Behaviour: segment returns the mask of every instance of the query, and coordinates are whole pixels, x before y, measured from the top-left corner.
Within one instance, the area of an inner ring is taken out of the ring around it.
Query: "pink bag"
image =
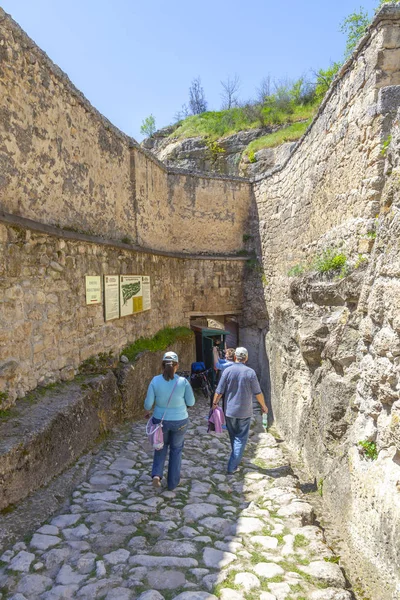
[[[164,447],[163,428],[163,421],[171,399],[180,378],[178,377],[174,385],[169,398],[167,404],[165,411],[160,423],[154,423],[152,416],[148,421],[146,425],[146,434],[149,442],[151,446],[154,450],[160,450]]]
[[[209,415],[208,424],[209,424],[208,428],[208,432],[213,431],[216,433],[222,433],[223,431],[222,425],[223,427],[225,420],[223,410],[218,406],[211,410]]]

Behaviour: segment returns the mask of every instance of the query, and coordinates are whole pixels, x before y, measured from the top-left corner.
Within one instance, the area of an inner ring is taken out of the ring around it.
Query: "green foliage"
[[[122,244],[123,243],[128,244],[132,244],[132,241],[130,237],[128,236],[126,236],[121,239]]]
[[[340,562],[340,556],[331,556],[329,557],[324,557],[324,561],[332,563],[337,564]]]
[[[177,129],[171,134],[170,138],[184,139],[198,136],[214,140],[242,131],[263,126],[285,123],[294,123],[311,117],[315,111],[315,103],[296,105],[292,102],[288,110],[272,96],[267,99],[263,104],[251,104],[220,111],[210,111],[188,117],[182,121]]]
[[[359,254],[357,260],[354,265],[354,269],[357,269],[365,267],[368,263],[368,258],[364,256],[361,254]]]
[[[146,137],[150,137],[154,134],[156,130],[156,126],[155,117],[151,114],[143,120],[140,129],[141,134],[145,136]]]
[[[244,243],[248,242],[247,241],[251,240],[253,236],[250,234],[243,234],[243,238],[242,238]]]
[[[223,154],[227,151],[219,145],[217,141],[209,139],[207,139],[206,142],[207,145],[212,159],[215,160],[222,154]]]
[[[299,263],[290,268],[287,274],[288,274],[289,277],[295,277],[300,276],[305,273],[306,269],[305,266]]]
[[[104,352],[98,354],[87,359],[83,361],[79,367],[79,374],[92,374],[105,373],[109,368],[113,366],[114,361],[113,356],[113,352],[109,351],[108,353]]]
[[[349,58],[359,41],[363,36],[365,34],[366,30],[370,23],[370,19],[367,12],[360,6],[359,12],[352,13],[344,19],[340,27],[341,32],[347,36],[345,54],[346,59]]]
[[[320,479],[319,480],[317,486],[318,492],[321,497],[323,496],[323,483],[324,483],[322,478]]]
[[[390,145],[392,138],[393,137],[389,134],[387,138],[383,141],[382,145],[381,154],[383,157],[386,156],[387,151]]]
[[[295,537],[293,546],[296,550],[296,548],[305,547],[309,545],[309,541],[304,535],[300,534],[296,534]]]
[[[315,96],[318,103],[322,102],[323,99],[332,82],[335,77],[341,66],[341,63],[337,62],[333,62],[331,66],[326,69],[321,69],[317,72],[317,76],[315,90]]]
[[[298,140],[305,133],[311,121],[310,119],[304,122],[298,122],[283,128],[273,133],[258,138],[252,141],[247,147],[245,151],[248,155],[250,157],[251,152],[256,152],[264,148],[269,148],[278,146],[286,142],[290,142]]]
[[[256,258],[251,258],[246,261],[246,263],[247,267],[256,274],[261,275],[262,281],[267,283],[262,263]]]
[[[322,254],[316,257],[313,265],[316,271],[322,274],[334,274],[343,273],[346,267],[347,258],[345,254],[337,250],[332,248],[328,248],[323,251]]]
[[[178,341],[191,339],[194,335],[192,330],[186,327],[178,327],[174,328],[166,328],[159,331],[151,338],[142,337],[138,339],[133,343],[125,348],[121,354],[124,354],[130,361],[134,361],[138,354],[145,351],[150,351],[154,352],[164,350]]]
[[[250,163],[254,163],[256,162],[256,158],[254,150],[250,150],[248,154],[248,158]]]
[[[13,416],[13,412],[11,409],[7,409],[5,410],[0,410],[0,421],[6,421]]]
[[[0,404],[6,401],[7,400],[9,396],[8,392],[0,392]]]
[[[366,236],[368,239],[372,239],[375,240],[377,235],[376,231],[374,230],[372,230],[367,232]]]
[[[359,441],[358,444],[363,450],[363,454],[369,459],[372,460],[376,460],[378,457],[378,453],[376,445],[376,443],[371,441]]]

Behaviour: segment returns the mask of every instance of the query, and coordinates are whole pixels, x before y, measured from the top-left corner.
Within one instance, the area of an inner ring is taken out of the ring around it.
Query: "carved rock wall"
[[[319,485],[324,501],[345,541],[341,554],[352,567],[350,575],[358,573],[370,597],[385,600],[400,598],[399,530],[400,516],[400,450],[398,428],[399,379],[400,375],[398,315],[398,200],[397,196],[399,139],[397,110],[400,105],[400,64],[396,58],[400,51],[400,13],[398,8],[389,5],[379,14],[351,60],[343,68],[310,129],[283,167],[269,177],[257,179],[254,184],[259,220],[253,234],[259,238],[259,255],[263,265],[264,295],[269,324],[264,346],[269,359],[272,407],[278,427],[295,452],[300,453],[311,475]],[[328,248],[347,257],[348,272],[330,276],[319,275],[311,264]],[[295,278],[288,277],[288,271],[296,265],[306,268],[304,274]]]

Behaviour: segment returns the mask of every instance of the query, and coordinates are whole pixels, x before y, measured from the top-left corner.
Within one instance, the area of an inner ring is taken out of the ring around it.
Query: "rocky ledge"
[[[250,142],[260,137],[277,131],[280,126],[272,126],[241,131],[232,135],[220,139],[211,143],[201,136],[183,139],[177,139],[172,136],[177,126],[171,126],[160,130],[151,137],[144,140],[142,146],[153,153],[156,157],[170,167],[235,176],[252,177],[260,174],[264,174],[283,163],[290,154],[296,144],[292,142],[283,144],[275,148],[265,148],[255,153],[251,163],[247,155],[242,154]]]

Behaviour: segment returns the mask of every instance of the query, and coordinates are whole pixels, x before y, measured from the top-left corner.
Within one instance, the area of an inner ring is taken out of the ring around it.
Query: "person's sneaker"
[[[240,467],[239,466],[237,467],[231,472],[230,473],[228,470],[227,475],[233,475],[239,472],[240,471]]]
[[[152,479],[152,484],[154,488],[160,488],[161,486],[161,480],[159,476],[154,476]]]

